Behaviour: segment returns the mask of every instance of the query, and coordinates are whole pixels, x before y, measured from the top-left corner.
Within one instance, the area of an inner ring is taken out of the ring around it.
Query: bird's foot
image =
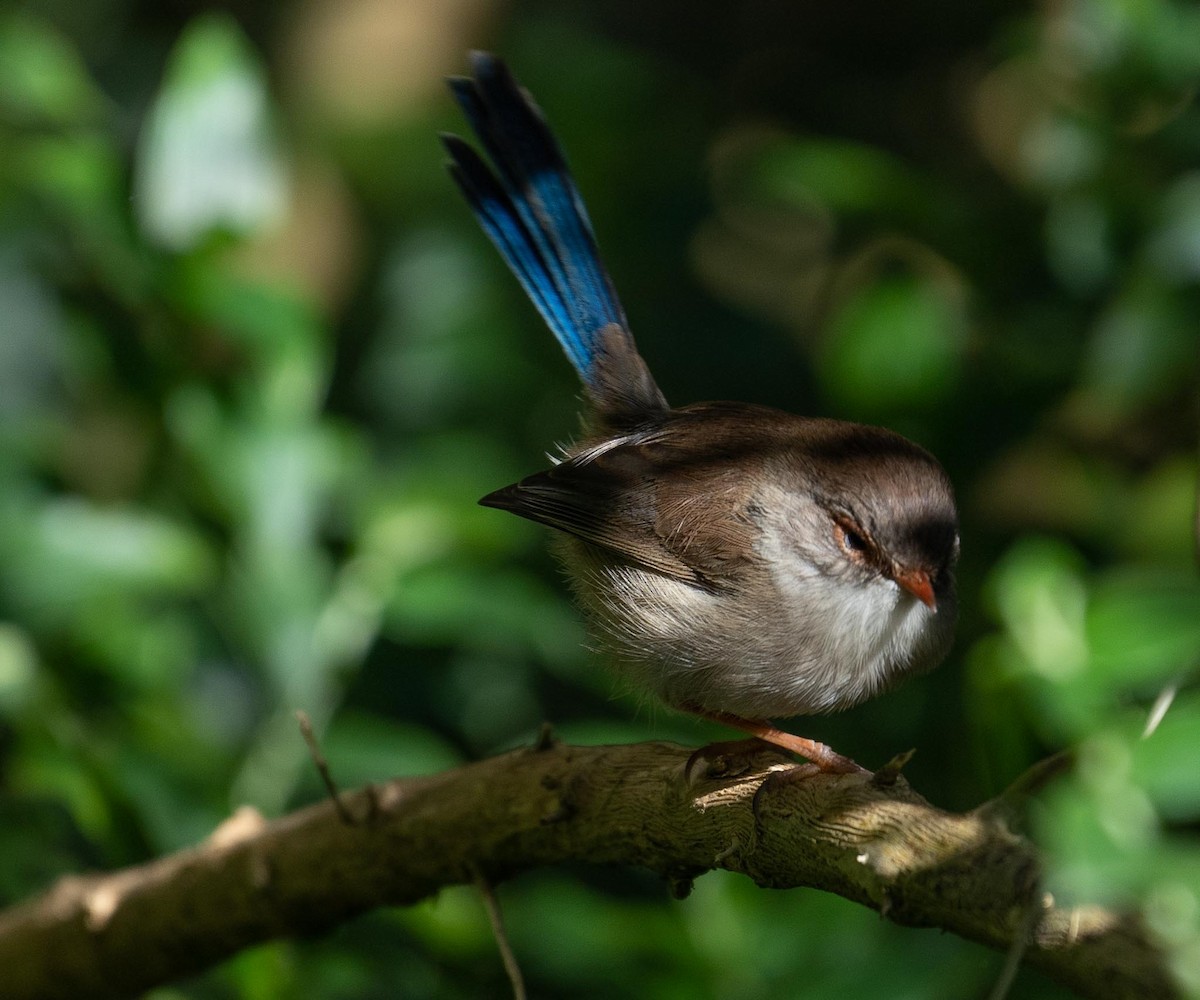
[[[690,787],[702,781],[736,778],[750,772],[757,766],[761,767],[761,756],[765,753],[778,753],[779,747],[757,738],[710,743],[695,750],[688,759],[684,769],[685,779]]]
[[[687,710],[716,722],[741,730],[762,741],[784,749],[805,759],[816,769],[815,773],[868,774],[872,773],[850,758],[838,753],[825,744],[781,730],[768,721],[747,719],[730,713],[687,707]]]

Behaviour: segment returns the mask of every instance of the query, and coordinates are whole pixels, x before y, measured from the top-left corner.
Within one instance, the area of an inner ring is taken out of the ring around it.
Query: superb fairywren
[[[586,435],[551,468],[490,494],[479,501],[560,530],[562,558],[594,634],[631,678],[676,708],[716,719],[798,753],[828,771],[854,770],[857,765],[819,743],[780,731],[764,718],[843,710],[939,663],[951,644],[956,611],[953,569],[958,553],[957,514],[951,486],[939,462],[918,446],[889,430],[833,420],[801,417],[754,404],[722,402],[670,408],[636,347],[623,311],[600,257],[583,202],[541,112],[496,56],[473,53],[473,77],[449,81],[492,166],[457,136],[444,136],[451,171],[483,228],[540,312],[582,379],[589,406]]]

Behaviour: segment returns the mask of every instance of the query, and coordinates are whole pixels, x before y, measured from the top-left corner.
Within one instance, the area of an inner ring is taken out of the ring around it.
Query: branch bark
[[[766,888],[812,887],[838,893],[907,926],[936,926],[1000,950],[1025,936],[1025,959],[1085,997],[1179,997],[1164,957],[1136,916],[1093,906],[1061,908],[1042,895],[1035,849],[1006,825],[1004,809],[986,806],[962,815],[935,809],[893,773],[889,783],[856,775],[799,775],[773,751],[714,753],[689,763],[689,750],[667,743],[587,748],[553,745],[513,752],[432,777],[398,780],[341,795],[355,822],[347,825],[328,800],[269,823],[244,809],[197,847],[115,874],[66,877],[43,896],[0,915],[0,960],[6,998],[126,997],[203,968],[267,938],[324,930],[371,907],[414,903],[446,885],[472,882],[482,873],[494,881],[531,868],[572,860],[645,866],[685,889],[691,878],[717,867],[741,872]]]

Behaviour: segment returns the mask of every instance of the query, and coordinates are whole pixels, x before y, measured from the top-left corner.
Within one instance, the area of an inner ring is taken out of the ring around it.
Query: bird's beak
[[[898,569],[893,576],[898,585],[914,596],[932,610],[936,612],[937,605],[929,572],[923,569]]]

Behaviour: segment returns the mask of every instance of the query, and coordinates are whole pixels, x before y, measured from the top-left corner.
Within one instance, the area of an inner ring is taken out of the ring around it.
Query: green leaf
[[[1166,819],[1180,822],[1200,819],[1200,782],[1197,778],[1195,754],[1200,742],[1200,697],[1192,696],[1176,700],[1153,733],[1135,744],[1133,755],[1133,774],[1139,784],[1148,791],[1160,812]]]
[[[45,501],[33,511],[11,504],[5,509],[9,524],[0,536],[0,550],[12,587],[19,587],[24,599],[40,613],[78,623],[82,611],[79,602],[119,600],[122,594],[145,597],[195,593],[212,580],[215,568],[211,553],[200,537],[188,528],[163,516],[135,508],[105,508],[73,496]]]
[[[753,186],[774,197],[801,204],[809,203],[815,198],[837,213],[874,210],[884,206],[927,205],[935,194],[918,175],[881,149],[849,142],[809,137],[801,140],[788,137],[769,142],[760,152],[751,178]]]
[[[91,221],[91,216],[105,213],[122,194],[121,174],[123,169],[118,151],[106,137],[97,134],[73,133],[41,137],[23,143],[18,149],[17,161],[27,187],[39,192],[84,224]]]
[[[90,120],[104,105],[104,99],[88,75],[78,54],[67,40],[43,23],[24,15],[10,14],[0,19],[0,108],[16,117],[36,122],[67,124]]]
[[[1115,691],[1144,690],[1177,677],[1195,661],[1196,650],[1200,648],[1200,584],[1189,571],[1171,572],[1125,571],[1106,578],[1093,587],[1087,615],[1087,643],[1090,653],[1089,671],[1097,684],[1105,683]]]
[[[858,412],[875,412],[893,407],[928,408],[953,388],[964,343],[965,321],[956,298],[931,280],[913,275],[884,277],[858,290],[833,319],[823,360],[830,386],[846,405]]]
[[[347,788],[400,775],[409,776],[433,774],[462,764],[462,756],[430,728],[388,720],[360,712],[346,711],[336,717],[322,740],[322,749],[338,782]]]
[[[168,67],[165,81],[152,110],[139,147],[135,195],[139,218],[148,238],[173,250],[189,250],[214,232],[228,231],[241,236],[281,217],[286,197],[285,171],[274,141],[264,74],[257,56],[232,19],[212,14],[195,20],[181,37]]]

